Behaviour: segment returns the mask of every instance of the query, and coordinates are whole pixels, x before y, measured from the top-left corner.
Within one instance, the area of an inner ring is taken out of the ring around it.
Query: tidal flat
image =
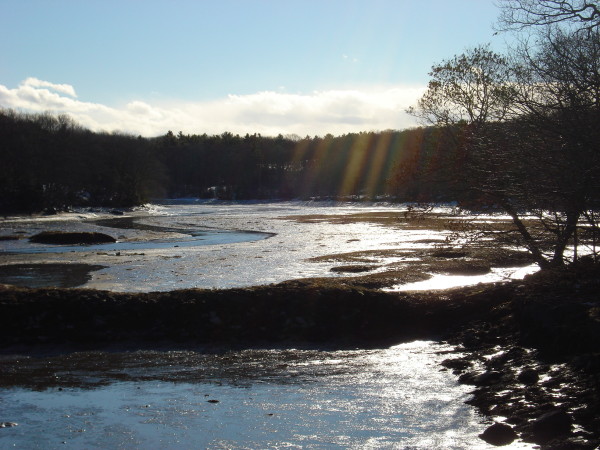
[[[351,272],[359,275],[345,282],[383,288],[429,279],[433,274],[453,275],[489,275],[484,281],[502,281],[516,272],[522,277],[523,266],[530,272],[536,270],[526,252],[498,242],[505,235],[491,232],[474,241],[471,236],[483,230],[504,230],[511,225],[509,219],[500,215],[471,216],[457,215],[448,207],[422,213],[404,206],[388,205],[337,204],[313,202],[245,203],[200,202],[190,201],[150,205],[116,216],[101,210],[84,210],[55,216],[6,218],[0,222],[0,235],[21,238],[3,241],[0,256],[0,283],[4,272],[16,270],[8,265],[85,264],[105,267],[92,273],[81,287],[124,292],[143,292],[193,288],[227,288],[263,285],[296,279],[330,277],[346,278]],[[47,232],[80,233],[102,233],[115,238],[118,242],[98,245],[45,245],[31,242],[31,236]]]
[[[392,205],[270,203],[206,203],[191,201],[151,205],[113,217],[105,211],[82,211],[58,217],[8,218],[1,222],[2,235],[22,237],[2,242],[1,265],[86,264],[100,268],[89,272],[77,289],[3,287],[0,291],[2,343],[1,422],[19,425],[0,429],[0,445],[20,445],[33,448],[129,446],[149,448],[224,447],[487,448],[492,446],[478,436],[497,421],[516,431],[513,448],[560,442],[591,448],[598,442],[593,364],[598,338],[596,269],[592,266],[586,276],[559,274],[521,278],[535,270],[524,252],[501,241],[510,221],[500,215],[456,216],[450,208],[440,208],[425,215]],[[42,231],[101,232],[114,235],[121,247],[41,248],[26,238]],[[536,420],[556,411],[568,414],[568,433],[548,437],[537,431]],[[441,276],[473,286],[444,291],[444,285],[420,286]],[[577,332],[564,325],[565,311]],[[521,373],[531,373],[526,384]]]

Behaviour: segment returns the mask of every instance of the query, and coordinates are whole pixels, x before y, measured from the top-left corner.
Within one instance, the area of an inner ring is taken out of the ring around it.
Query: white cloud
[[[247,95],[230,95],[226,98],[201,102],[172,102],[168,104],[152,104],[139,100],[133,101],[120,108],[77,100],[74,87],[64,84],[55,84],[33,78],[29,78],[12,90],[0,84],[0,106],[28,112],[50,112],[68,114],[80,124],[95,131],[118,131],[149,136],[161,135],[167,131],[202,134],[219,134],[225,131],[242,134],[255,132],[265,135],[289,134],[308,135],[341,134],[353,132],[408,128],[417,122],[403,111],[415,102],[424,92],[425,87],[405,86],[382,87],[359,90],[338,90],[316,91],[309,94],[291,94],[281,90],[260,92]]]
[[[33,77],[29,77],[20,84],[23,86],[30,86],[34,88],[49,88],[55,91],[68,95],[72,97],[77,97],[74,89],[71,85],[65,84],[55,84],[50,82],[37,79]]]

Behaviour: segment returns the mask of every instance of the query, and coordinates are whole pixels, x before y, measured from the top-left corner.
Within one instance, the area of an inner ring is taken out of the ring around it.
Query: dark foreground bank
[[[0,287],[0,346],[7,352],[39,349],[46,346],[81,349],[115,345],[129,348],[168,343],[192,346],[205,343],[240,346],[293,342],[347,346],[366,346],[422,339],[446,339],[456,345],[457,353],[443,363],[459,377],[460,381],[474,386],[473,404],[502,425],[492,425],[483,437],[490,442],[506,443],[518,437],[551,448],[593,448],[600,444],[600,299],[600,265],[588,264],[558,271],[538,273],[526,280],[503,285],[459,289],[436,294],[397,294],[345,286],[334,280],[293,281],[271,286],[226,290],[187,290],[168,292],[132,294],[78,289],[23,289],[6,286]]]
[[[540,444],[542,448],[563,449],[600,448],[600,266],[596,264],[582,264],[568,269],[541,272],[528,277],[524,282],[516,282],[506,286],[507,292],[502,294],[502,288],[491,288],[480,293],[484,297],[505,296],[503,300],[447,339],[465,353],[445,360],[442,364],[459,376],[459,381],[474,386],[473,397],[469,402],[494,421],[483,436],[488,442],[497,444],[508,443],[517,437],[528,442]]]

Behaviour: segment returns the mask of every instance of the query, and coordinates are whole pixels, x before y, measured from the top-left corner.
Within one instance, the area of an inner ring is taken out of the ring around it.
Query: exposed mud
[[[28,239],[32,242],[37,243],[57,245],[90,245],[116,242],[115,238],[104,233],[94,232],[73,232],[51,231],[46,231],[34,235]]]
[[[105,268],[105,266],[88,264],[49,263],[51,264],[18,264],[0,265],[0,284],[7,284],[22,287],[42,288],[47,287],[71,288],[83,285],[91,279],[91,273]]]
[[[394,211],[371,211],[366,213],[278,216],[285,219],[277,230],[279,238],[204,251],[196,246],[181,252],[176,248],[131,253],[115,251],[95,252],[79,256],[52,256],[18,255],[17,262],[0,267],[0,274],[6,270],[34,271],[28,278],[43,278],[44,269],[52,271],[57,278],[70,270],[79,271],[80,281],[103,264],[114,266],[114,272],[126,276],[119,287],[112,278],[103,285],[128,290],[135,280],[147,290],[155,280],[135,278],[134,273],[153,270],[162,277],[175,273],[174,287],[215,267],[227,279],[230,265],[243,261],[235,273],[259,269],[263,286],[228,289],[186,289],[139,293],[86,289],[24,289],[12,286],[0,287],[0,346],[5,354],[83,351],[102,349],[195,348],[215,344],[234,349],[266,344],[283,348],[301,343],[319,348],[361,348],[392,345],[417,339],[447,340],[457,349],[442,365],[475,389],[471,403],[499,424],[487,434],[501,433],[501,439],[522,439],[550,448],[593,448],[600,445],[599,400],[600,358],[600,270],[596,264],[580,264],[567,270],[539,273],[523,280],[435,292],[385,292],[380,290],[441,275],[482,275],[500,267],[523,267],[532,263],[528,254],[503,245],[512,224],[505,218],[484,221],[458,219],[449,214],[410,216]],[[127,216],[109,222],[120,229],[121,238],[133,241],[166,234],[175,240],[196,224],[222,230],[224,223],[236,229],[255,228],[264,233],[272,232],[273,213],[266,222],[258,210],[254,216],[202,216],[202,221],[186,217],[183,228],[177,222],[156,220],[145,225]],[[290,278],[290,271],[269,279],[269,274],[283,264],[301,266],[297,274],[306,277],[279,283]],[[22,367],[11,361],[2,369],[2,384],[9,385]],[[27,236],[20,223],[7,228],[7,236]],[[457,232],[474,232],[480,239],[453,241]],[[319,267],[316,275],[303,273],[311,264]],[[87,261],[91,264],[67,264],[65,260]],[[109,223],[94,222],[92,227],[107,227]],[[84,225],[72,223],[72,231],[78,231]],[[11,240],[3,242],[6,246],[23,244]],[[17,255],[5,254],[4,259],[12,261]],[[36,224],[38,232],[50,227]],[[340,225],[335,230],[323,224]],[[19,284],[8,278],[4,283]]]
[[[62,345],[80,349],[119,345],[134,349],[140,346],[174,344],[185,347],[208,343],[239,347],[265,342],[281,344],[302,342],[345,348],[354,346],[385,345],[419,339],[445,339],[456,345],[457,356],[448,358],[444,365],[459,375],[461,382],[475,386],[472,404],[491,417],[510,426],[519,438],[539,444],[544,448],[593,448],[600,444],[599,400],[600,352],[600,265],[582,264],[573,268],[530,276],[527,280],[498,285],[458,289],[437,293],[401,294],[348,286],[338,280],[328,279],[292,281],[271,286],[226,290],[191,290],[155,293],[128,294],[76,289],[22,289],[7,287],[0,288],[0,341],[6,353],[19,348]],[[545,420],[558,420],[562,425],[550,432],[543,424]]]
[[[468,276],[488,274],[493,267],[499,268],[508,267],[524,267],[532,264],[532,259],[527,252],[500,248],[468,247],[458,249],[447,246],[430,249],[393,249],[360,251],[356,252],[325,255],[313,258],[309,261],[320,262],[340,263],[340,266],[336,266],[331,270],[342,273],[353,273],[362,274],[343,281],[348,284],[371,288],[385,288],[429,279],[431,274],[462,275]]]

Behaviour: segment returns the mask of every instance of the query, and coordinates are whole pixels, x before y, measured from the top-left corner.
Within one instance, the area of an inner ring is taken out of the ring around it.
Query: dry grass
[[[496,231],[508,231],[515,230],[514,226],[510,220],[501,218],[484,223],[465,219],[455,215],[444,213],[433,213],[381,211],[383,212],[365,212],[342,215],[330,215],[318,214],[280,217],[280,219],[294,221],[301,223],[318,223],[341,224],[368,223],[382,226],[387,228],[408,229],[412,230],[423,229],[437,231],[452,231],[475,230],[484,231],[488,229]]]
[[[492,267],[519,267],[531,264],[533,260],[526,251],[510,250],[492,245],[459,248],[395,249],[370,250],[320,256],[308,260],[313,262],[328,263],[339,263],[340,265],[332,268],[332,272],[345,273],[365,273],[361,275],[342,278],[336,278],[337,282],[342,282],[350,286],[372,288],[381,288],[429,279],[432,274],[463,275],[482,275],[490,272]]]

